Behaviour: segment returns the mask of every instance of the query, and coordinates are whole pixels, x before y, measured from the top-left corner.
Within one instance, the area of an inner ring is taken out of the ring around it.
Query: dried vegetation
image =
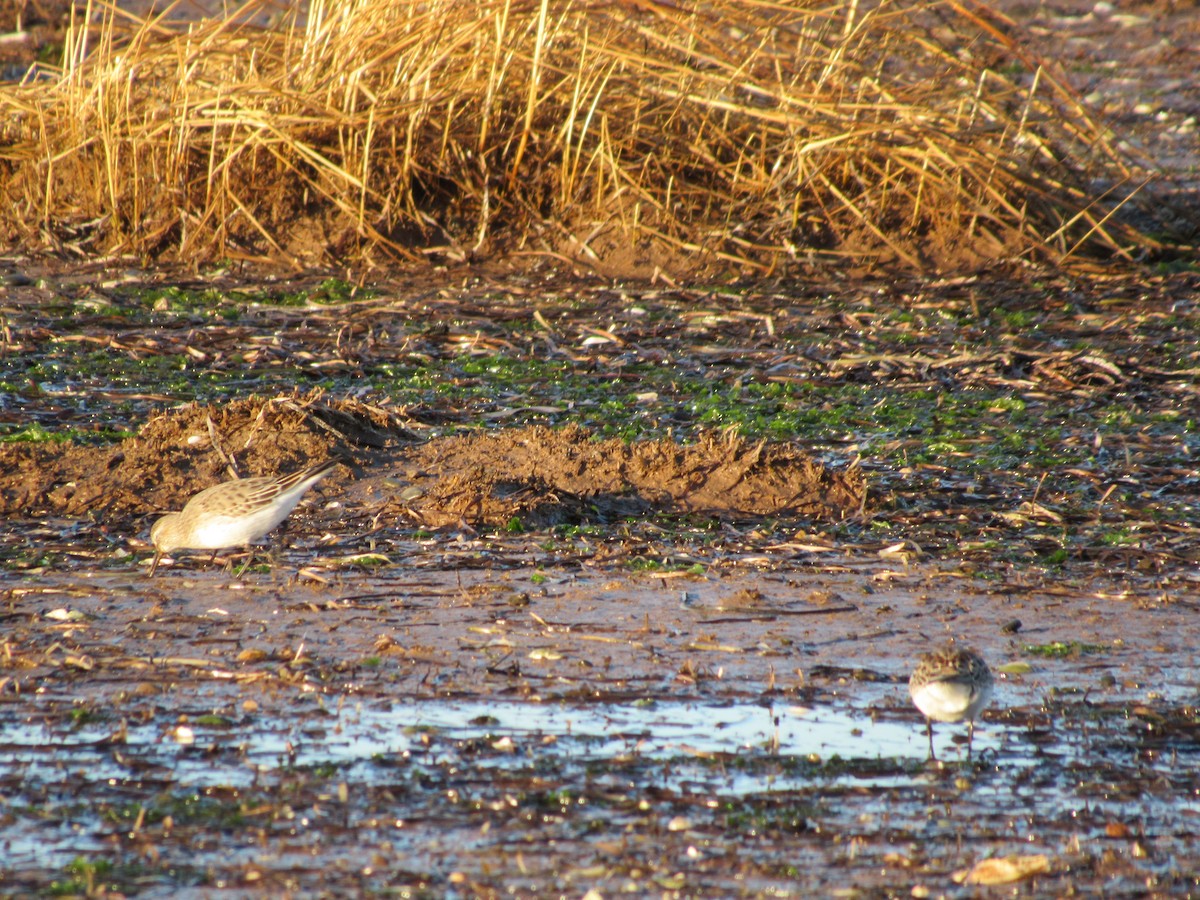
[[[308,16],[255,25],[271,7],[253,0],[225,19],[180,26],[163,18],[136,21],[100,2],[87,2],[67,33],[64,67],[0,89],[3,128],[0,173],[9,240],[60,252],[137,254],[158,259],[259,258],[300,262],[481,258],[498,253],[542,253],[629,272],[735,265],[760,271],[825,258],[919,266],[960,264],[1014,254],[1060,259],[1082,249],[1118,255],[1147,240],[1108,218],[1137,188],[1108,135],[1050,66],[1023,48],[1015,25],[982,5],[899,0],[868,4],[717,0],[705,3],[454,2],[400,3],[389,0],[313,0]]]

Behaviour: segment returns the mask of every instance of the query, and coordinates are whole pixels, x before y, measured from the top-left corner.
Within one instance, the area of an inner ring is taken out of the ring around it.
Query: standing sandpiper
[[[991,699],[994,681],[989,668],[981,656],[969,649],[948,647],[941,650],[923,655],[909,680],[909,691],[914,704],[927,719],[930,758],[934,758],[932,721],[955,722],[968,721],[968,759],[970,758],[975,720]]]
[[[154,575],[162,555],[177,550],[215,550],[246,546],[272,530],[290,514],[306,491],[340,463],[332,459],[311,467],[275,477],[254,477],[221,483],[198,493],[189,500],[181,512],[168,514],[156,521],[149,536],[157,551],[149,574]]]

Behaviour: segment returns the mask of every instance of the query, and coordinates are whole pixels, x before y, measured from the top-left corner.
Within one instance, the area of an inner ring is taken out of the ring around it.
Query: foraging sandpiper
[[[214,550],[247,546],[279,525],[294,509],[304,493],[339,464],[339,460],[332,459],[295,472],[273,477],[255,477],[225,482],[206,489],[193,496],[179,513],[169,513],[156,521],[149,536],[156,550],[149,576],[154,575],[162,555],[177,550]]]

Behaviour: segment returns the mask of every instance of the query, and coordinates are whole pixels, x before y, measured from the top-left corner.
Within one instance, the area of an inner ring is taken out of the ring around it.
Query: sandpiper
[[[217,550],[234,547],[246,547],[272,530],[290,514],[306,491],[339,464],[339,460],[332,459],[304,469],[275,477],[255,477],[225,482],[206,489],[193,496],[179,513],[169,513],[156,521],[149,535],[156,551],[149,575],[154,575],[162,555],[177,550]]]
[[[934,757],[932,721],[955,722],[968,721],[968,758],[970,758],[975,720],[991,699],[994,681],[990,669],[980,655],[969,649],[953,647],[946,648],[923,655],[909,680],[909,691],[914,704],[927,720],[930,758]]]

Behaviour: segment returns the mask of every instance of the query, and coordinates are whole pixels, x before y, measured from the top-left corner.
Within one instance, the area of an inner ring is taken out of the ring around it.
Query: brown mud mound
[[[73,517],[97,515],[109,518],[177,508],[181,500],[200,489],[231,477],[231,470],[242,476],[274,473],[299,467],[334,454],[346,455],[349,446],[377,447],[401,431],[387,412],[355,401],[319,402],[318,395],[250,398],[218,406],[191,405],[168,411],[150,420],[136,436],[114,445],[94,446],[83,444],[13,444],[0,446],[0,514],[18,517],[46,514]]]
[[[626,444],[618,440],[595,440],[587,430],[574,426],[559,430],[537,427],[432,440],[409,451],[397,445],[412,436],[395,413],[355,401],[324,402],[312,395],[238,401],[217,407],[187,406],[150,419],[137,436],[111,446],[17,444],[0,446],[0,513],[10,517],[45,515],[112,520],[175,508],[190,494],[233,475],[277,474],[336,454],[365,467],[405,468],[417,489],[397,497],[394,481],[380,473],[372,479],[383,502],[402,503],[402,517],[433,527],[467,522],[479,525],[506,525],[516,518],[526,527],[618,519],[655,512],[707,514],[726,519],[784,515],[836,521],[863,510],[866,484],[858,467],[832,472],[789,444],[749,443],[735,436],[709,434],[687,447],[665,439]],[[328,482],[335,490],[342,471]]]
[[[654,512],[699,513],[726,519],[784,515],[836,521],[861,511],[865,505],[866,483],[857,466],[841,472],[827,469],[798,449],[785,444],[750,443],[736,436],[706,434],[696,444],[681,446],[670,440],[651,440],[627,444],[619,440],[595,440],[585,428],[573,426],[557,430],[539,426],[430,442],[414,454],[425,476],[437,477],[409,512],[424,524],[436,526],[462,521],[497,525],[518,518],[523,526],[539,527],[584,521],[606,521]]]

